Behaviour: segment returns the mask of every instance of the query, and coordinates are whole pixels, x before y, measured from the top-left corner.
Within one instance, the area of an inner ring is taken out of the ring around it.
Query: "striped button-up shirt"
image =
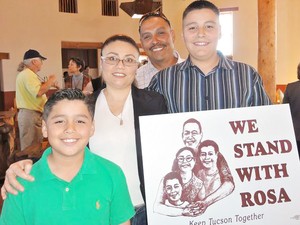
[[[252,106],[269,105],[271,102],[263,86],[261,77],[254,68],[244,63],[236,62],[228,59],[223,56],[222,53],[218,52],[220,58],[218,66],[214,68],[211,72],[206,75],[197,67],[192,64],[190,57],[185,61],[158,72],[153,78],[147,89],[156,91],[160,93],[165,97],[168,107],[169,113],[189,112],[196,111],[222,109]]]

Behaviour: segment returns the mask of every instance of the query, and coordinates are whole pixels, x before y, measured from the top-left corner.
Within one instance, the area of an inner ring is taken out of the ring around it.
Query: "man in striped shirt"
[[[224,57],[222,53],[216,50],[218,41],[221,35],[221,29],[219,21],[219,10],[215,5],[207,1],[193,1],[185,10],[183,14],[183,36],[186,47],[189,52],[189,56],[187,60],[158,72],[153,78],[149,84],[148,89],[156,91],[164,95],[168,105],[168,110],[172,113],[196,111],[255,106],[272,104],[263,86],[261,77],[254,68],[246,64],[230,60]]]

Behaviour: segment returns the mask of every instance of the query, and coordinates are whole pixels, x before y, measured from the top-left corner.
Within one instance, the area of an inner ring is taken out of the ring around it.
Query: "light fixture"
[[[140,18],[145,14],[149,12],[151,12],[159,10],[161,7],[161,1],[145,0],[136,0],[132,2],[125,2],[120,4],[120,8],[133,18]]]

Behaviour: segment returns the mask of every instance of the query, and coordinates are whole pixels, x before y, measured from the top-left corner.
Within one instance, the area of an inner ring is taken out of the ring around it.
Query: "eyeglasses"
[[[151,17],[159,17],[166,21],[171,28],[171,26],[170,22],[164,14],[158,11],[156,12],[150,12],[146,14],[143,15],[139,21],[139,31],[140,33],[141,26],[143,22]]]
[[[106,63],[110,65],[118,65],[120,61],[122,61],[123,65],[129,67],[137,65],[139,62],[135,59],[131,57],[126,57],[123,59],[122,60],[119,58],[115,56],[109,56],[105,57],[103,56],[100,58]]]
[[[193,160],[195,158],[191,156],[184,157],[182,156],[179,157],[177,157],[177,161],[181,163],[183,163],[185,159],[186,162],[189,162]]]

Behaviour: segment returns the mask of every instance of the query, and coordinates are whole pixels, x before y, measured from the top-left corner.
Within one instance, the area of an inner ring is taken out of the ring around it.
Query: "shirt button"
[[[69,192],[69,188],[67,186],[65,189],[66,192]]]

